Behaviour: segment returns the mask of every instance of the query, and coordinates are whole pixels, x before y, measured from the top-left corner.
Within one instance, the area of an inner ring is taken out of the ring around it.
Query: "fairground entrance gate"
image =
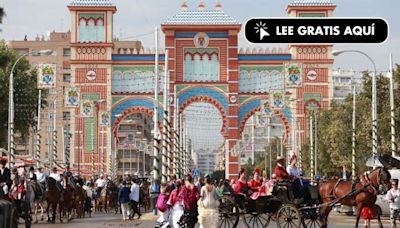
[[[261,110],[264,114],[279,116],[285,128],[285,143],[289,147],[295,143],[291,133],[295,130],[300,133],[300,142],[306,142],[307,119],[312,111],[328,107],[332,91],[328,90],[333,60],[331,53],[332,45],[289,45],[287,49],[275,48],[239,48],[238,37],[242,24],[225,13],[218,0],[214,9],[206,9],[202,0],[196,9],[188,9],[187,3],[182,4],[180,12],[160,25],[165,37],[165,48],[158,57],[162,76],[166,49],[169,53],[168,59],[169,83],[169,121],[173,129],[175,109],[181,113],[193,102],[204,102],[212,104],[220,111],[223,121],[221,132],[225,140],[226,150],[225,162],[227,178],[235,178],[239,170],[238,156],[232,150],[240,137],[247,119]],[[118,145],[118,127],[122,120],[133,113],[141,113],[149,116],[153,116],[154,100],[154,74],[155,56],[154,51],[130,48],[114,48],[113,33],[113,14],[117,11],[115,6],[107,0],[75,0],[68,6],[72,17],[71,40],[71,60],[72,84],[81,94],[81,107],[74,112],[72,125],[74,134],[72,145],[74,152],[72,160],[75,166],[79,161],[83,168],[114,172],[111,167],[115,159],[112,155],[112,145]],[[296,0],[285,9],[290,17],[327,17],[331,15],[336,6],[328,1],[308,0]],[[161,92],[158,113],[161,127],[163,109]],[[91,103],[93,115],[83,118],[82,115],[89,114]],[[107,116],[112,121],[109,125],[106,120]],[[171,143],[174,135],[170,133]],[[173,172],[173,165],[168,168]]]

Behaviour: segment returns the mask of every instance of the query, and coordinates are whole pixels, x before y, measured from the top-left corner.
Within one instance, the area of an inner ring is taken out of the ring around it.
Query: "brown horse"
[[[320,211],[323,219],[323,227],[327,228],[327,221],[329,214],[332,209],[330,202],[334,202],[349,206],[356,206],[357,218],[355,227],[357,228],[360,217],[360,213],[363,207],[368,207],[373,208],[377,199],[377,195],[382,188],[386,192],[390,186],[390,174],[386,168],[376,168],[367,175],[360,176],[360,182],[353,184],[353,181],[335,180],[331,180],[320,184],[320,194],[324,204]],[[383,227],[379,215],[378,220],[381,228]]]
[[[48,221],[54,223],[55,223],[57,209],[58,205],[62,203],[62,190],[57,189],[57,184],[55,179],[54,179],[50,177],[46,179],[46,184],[47,194],[46,192],[47,200],[47,205],[46,212],[48,216]],[[51,206],[52,212],[52,218],[50,221],[50,215],[49,210]],[[60,212],[60,222],[63,222],[61,214],[61,209]]]
[[[76,211],[77,217],[78,218],[83,218],[84,216],[84,205],[87,195],[86,191],[80,186],[78,184],[76,187],[76,193],[74,199],[74,207]]]
[[[68,177],[66,176],[64,176],[62,177],[63,181],[63,186],[65,190],[63,193],[64,202],[61,207],[60,205],[60,210],[61,210],[66,214],[67,220],[68,221],[72,219],[72,215],[73,203],[74,203],[73,198],[74,188],[70,185],[74,183],[70,183]]]

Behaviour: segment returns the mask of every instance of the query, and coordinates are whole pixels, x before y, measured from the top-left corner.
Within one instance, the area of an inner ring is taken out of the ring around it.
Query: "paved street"
[[[123,222],[120,214],[116,215],[111,213],[110,214],[98,213],[91,218],[79,219],[74,219],[68,223],[60,224],[59,223],[55,224],[42,223],[33,225],[33,227],[48,228],[48,227],[67,228],[81,228],[104,227],[130,227],[147,228],[154,227],[156,217],[150,214],[144,214],[140,220],[136,220]],[[353,227],[355,221],[354,217],[340,215],[332,213],[330,217],[330,223],[329,227],[337,228],[342,227]],[[384,217],[384,227],[389,227],[390,225],[388,219]],[[241,222],[237,228],[246,228],[246,226]],[[378,227],[376,221],[373,220],[372,227]],[[277,227],[275,223],[272,222],[268,227]],[[361,223],[360,227],[363,227],[363,224]],[[19,227],[23,227],[21,224]]]

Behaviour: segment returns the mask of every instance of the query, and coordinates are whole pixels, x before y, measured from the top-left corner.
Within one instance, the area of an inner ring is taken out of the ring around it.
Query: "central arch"
[[[223,107],[218,101],[211,97],[207,96],[195,96],[191,97],[184,102],[179,104],[179,113],[183,113],[184,110],[189,106],[194,103],[208,103],[212,105],[219,110],[220,113],[222,117],[222,124],[221,131],[220,131],[223,137],[226,139],[227,135],[227,115],[224,108]]]

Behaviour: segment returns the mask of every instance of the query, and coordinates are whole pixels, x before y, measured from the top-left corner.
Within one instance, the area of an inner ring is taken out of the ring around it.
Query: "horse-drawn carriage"
[[[300,227],[302,223],[306,227],[319,227],[321,223],[321,218],[316,207],[321,201],[318,194],[316,194],[317,188],[313,186],[308,186],[301,189],[302,194],[293,194],[292,188],[293,184],[292,182],[284,181],[275,184],[273,188],[272,195],[260,196],[255,200],[243,194],[239,194],[225,193],[220,202],[219,211],[220,215],[219,226],[225,228],[232,227],[236,227],[239,221],[240,216],[242,216],[244,223],[250,227],[267,227],[271,221],[275,221],[278,227]]]
[[[390,184],[390,175],[387,169],[394,167],[400,168],[400,161],[395,162],[390,156],[385,155],[379,158],[383,166],[375,169],[367,174],[362,176],[358,182],[341,180],[332,180],[320,183],[316,186],[301,186],[300,188],[292,182],[279,182],[274,185],[272,195],[264,196],[260,196],[256,201],[245,195],[239,194],[235,194],[230,190],[225,192],[222,198],[220,199],[219,212],[220,217],[218,226],[225,228],[237,227],[241,215],[244,222],[248,227],[267,227],[271,221],[275,221],[278,227],[293,227],[300,228],[302,225],[304,228],[313,227],[327,227],[329,214],[335,204],[339,203],[356,207],[357,213],[356,228],[358,224],[362,207],[376,208],[375,202],[377,194],[382,191],[388,191]],[[376,215],[381,227],[380,213]]]

